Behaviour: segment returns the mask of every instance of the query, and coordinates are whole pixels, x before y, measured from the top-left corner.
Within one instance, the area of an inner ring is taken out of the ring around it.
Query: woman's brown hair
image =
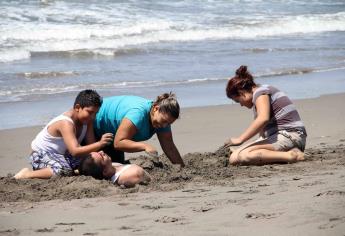
[[[253,77],[249,71],[247,70],[247,66],[241,65],[236,71],[236,75],[228,81],[226,89],[226,93],[228,98],[232,99],[233,97],[237,97],[241,95],[242,92],[251,92],[253,87],[256,87],[257,85],[254,81]]]
[[[156,100],[153,104],[155,106],[159,106],[159,111],[163,113],[169,114],[176,119],[180,118],[179,117],[180,111],[180,107],[178,102],[176,98],[176,95],[171,92],[169,93],[165,93],[158,96]]]

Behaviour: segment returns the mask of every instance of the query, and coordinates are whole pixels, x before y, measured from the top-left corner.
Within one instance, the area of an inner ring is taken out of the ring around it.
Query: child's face
[[[245,92],[241,92],[239,96],[236,96],[231,99],[233,100],[237,103],[238,103],[242,106],[244,106],[250,109],[253,107],[252,98],[252,93],[244,91]]]
[[[87,124],[93,121],[94,120],[97,113],[99,109],[99,107],[91,106],[82,108],[77,104],[76,108],[78,113],[78,117],[79,121],[83,124]]]
[[[112,165],[112,161],[110,157],[105,153],[102,151],[98,151],[100,152],[92,152],[91,155],[92,158],[97,165],[102,166],[103,170],[103,175],[105,178],[109,178],[113,176],[115,174],[114,169],[114,168]]]
[[[160,112],[158,106],[156,106],[152,108],[154,109],[153,110],[151,114],[151,122],[153,127],[157,129],[158,128],[162,128],[166,127],[174,122],[176,119],[169,114]]]

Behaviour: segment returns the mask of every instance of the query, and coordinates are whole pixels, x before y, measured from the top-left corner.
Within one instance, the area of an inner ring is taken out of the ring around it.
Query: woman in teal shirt
[[[105,133],[113,133],[115,137],[113,144],[103,150],[111,157],[114,162],[124,163],[124,152],[137,152],[144,151],[152,155],[157,155],[157,149],[149,144],[142,142],[151,138],[156,133],[163,150],[172,163],[185,166],[178,150],[174,144],[170,125],[179,117],[180,108],[178,103],[174,94],[170,93],[166,93],[157,97],[155,102],[141,97],[133,96],[116,96],[103,99],[103,103],[96,116],[94,126],[96,137],[100,137]]]

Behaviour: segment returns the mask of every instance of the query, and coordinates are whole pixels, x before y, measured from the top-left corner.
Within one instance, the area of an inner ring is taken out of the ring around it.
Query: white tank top
[[[46,151],[53,153],[58,153],[64,155],[66,154],[67,150],[67,148],[62,137],[55,137],[50,134],[49,135],[48,128],[49,126],[54,123],[61,120],[66,120],[70,122],[74,125],[74,123],[72,119],[62,114],[50,121],[38,134],[32,142],[31,145],[32,150],[35,151],[41,150]],[[79,137],[78,138],[78,143],[80,144],[86,135],[87,125],[83,125],[82,131]]]

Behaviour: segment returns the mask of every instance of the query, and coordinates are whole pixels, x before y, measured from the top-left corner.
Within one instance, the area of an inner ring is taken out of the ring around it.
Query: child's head
[[[257,87],[257,85],[254,81],[253,76],[248,72],[247,67],[242,65],[236,71],[236,75],[228,81],[227,85],[226,90],[227,97],[239,103],[243,106],[249,107],[250,109],[253,105],[251,101],[253,92],[253,88]]]
[[[103,166],[98,163],[95,162],[90,153],[90,155],[82,159],[78,168],[79,173],[80,175],[91,176],[95,178],[96,179],[103,179]]]
[[[81,161],[80,165],[78,169],[80,174],[82,175],[91,176],[97,179],[107,179],[112,177],[115,173],[114,167],[112,165],[112,161],[110,157],[102,151],[98,151],[100,152],[93,152]]]
[[[78,115],[78,120],[82,123],[86,124],[93,120],[100,107],[102,104],[102,99],[98,93],[94,90],[82,90],[77,96],[75,100],[73,108]]]
[[[76,98],[74,104],[74,109],[78,103],[81,108],[82,108],[94,106],[99,108],[102,104],[102,99],[98,93],[94,90],[89,89],[87,90],[80,91]]]

